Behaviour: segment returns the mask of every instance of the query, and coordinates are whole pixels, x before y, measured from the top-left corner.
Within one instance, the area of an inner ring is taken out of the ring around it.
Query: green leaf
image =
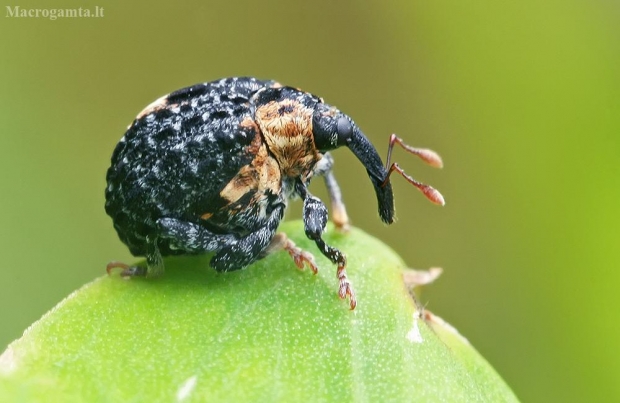
[[[406,266],[390,248],[356,228],[346,235],[329,228],[324,240],[348,254],[348,274],[357,293],[358,307],[350,312],[348,302],[338,299],[336,269],[304,236],[302,222],[290,222],[280,227],[301,247],[314,253],[321,272],[315,276],[308,270],[299,271],[286,252],[275,253],[245,270],[219,274],[208,267],[209,256],[168,258],[166,274],[162,278],[122,280],[118,275],[103,276],[73,293],[27,330],[23,337],[10,345],[0,358],[0,402],[62,401],[115,402],[141,401],[321,401],[326,402],[367,401],[435,401],[439,402],[516,401],[516,397],[491,367],[460,335],[432,314],[418,312],[403,283],[402,271]]]

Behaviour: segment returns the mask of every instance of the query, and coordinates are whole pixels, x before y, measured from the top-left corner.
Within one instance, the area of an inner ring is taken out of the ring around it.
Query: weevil
[[[338,293],[341,299],[349,298],[350,308],[354,309],[357,303],[354,291],[346,273],[346,257],[341,251],[326,244],[322,237],[328,218],[328,210],[324,203],[308,191],[307,187],[314,176],[324,177],[331,204],[333,221],[338,229],[346,231],[349,221],[338,185],[332,171],[334,161],[329,151],[343,146],[348,147],[364,166],[375,190],[380,219],[387,224],[394,222],[394,201],[390,175],[397,171],[434,202],[444,205],[443,196],[436,190],[407,176],[397,163],[390,163],[393,148],[396,143],[433,166],[441,167],[441,158],[431,150],[410,147],[393,134],[390,139],[385,167],[375,148],[351,118],[313,94],[272,81],[246,77],[233,77],[196,85],[178,90],[156,100],[139,113],[115,148],[108,171],[105,208],[119,236],[133,255],[146,257],[146,267],[115,262],[108,264],[107,271],[121,267],[123,277],[158,276],[164,273],[163,256],[215,252],[209,264],[218,272],[239,270],[277,250],[287,250],[299,268],[309,267],[315,274],[318,270],[312,254],[299,248],[283,233],[277,233],[278,226],[284,216],[289,200],[301,198],[303,202],[303,221],[306,235],[330,261],[337,265]]]

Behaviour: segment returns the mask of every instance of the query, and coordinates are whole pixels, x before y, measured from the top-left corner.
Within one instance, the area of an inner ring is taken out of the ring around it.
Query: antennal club
[[[393,134],[392,134],[390,138],[386,163],[386,168],[387,174],[381,186],[384,187],[389,181],[390,175],[395,171],[402,175],[407,181],[417,188],[432,202],[439,205],[445,205],[445,200],[439,191],[428,185],[421,183],[405,173],[403,169],[395,162],[390,164],[392,151],[396,143],[410,153],[419,157],[430,166],[438,168],[443,168],[443,163],[441,158],[437,153],[432,150],[423,148],[414,148],[404,143],[402,139]]]

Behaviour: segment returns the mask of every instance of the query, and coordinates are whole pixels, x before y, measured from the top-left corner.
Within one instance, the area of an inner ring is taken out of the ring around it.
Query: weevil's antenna
[[[397,143],[407,151],[417,156],[429,165],[436,168],[443,168],[443,162],[440,156],[434,151],[429,149],[423,148],[418,148],[412,147],[404,143],[402,139],[398,137],[394,134],[390,136],[388,152],[386,163],[386,170],[388,170],[390,166],[391,156],[392,151],[395,143]]]
[[[387,173],[382,185],[383,187],[389,183],[389,178],[392,172],[396,171],[403,176],[406,180],[417,188],[432,202],[439,205],[445,205],[445,200],[439,191],[428,185],[421,183],[405,173],[403,169],[396,162],[390,164],[392,151],[396,143],[398,144],[410,153],[416,155],[429,165],[438,168],[443,168],[443,163],[441,157],[434,151],[429,149],[412,147],[404,143],[402,139],[393,134],[390,137],[390,138],[386,163],[386,169]]]

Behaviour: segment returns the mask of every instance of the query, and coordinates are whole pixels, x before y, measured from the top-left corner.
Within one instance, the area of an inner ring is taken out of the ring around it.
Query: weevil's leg
[[[341,251],[326,244],[321,236],[325,228],[328,214],[324,203],[309,193],[304,184],[299,181],[296,186],[297,191],[304,201],[303,212],[305,231],[308,238],[314,241],[321,252],[331,261],[338,266],[337,271],[337,276],[339,280],[339,297],[343,299],[349,297],[351,311],[356,308],[356,300],[354,291],[350,282],[346,274],[346,257]]]
[[[325,153],[320,161],[316,165],[314,171],[314,175],[320,175],[324,177],[330,200],[332,209],[332,218],[336,228],[346,233],[350,228],[349,220],[344,203],[343,203],[341,191],[332,170],[334,162],[333,158],[330,153]]]
[[[285,205],[280,204],[275,207],[265,225],[257,230],[252,232],[247,235],[232,242],[227,243],[223,245],[212,259],[210,265],[217,271],[232,271],[240,269],[254,262],[264,256],[263,252],[268,248],[273,239],[278,226],[284,215]]]
[[[312,270],[313,274],[318,274],[318,269],[312,254],[297,247],[293,241],[289,239],[285,233],[277,233],[273,238],[271,242],[265,250],[261,254],[261,258],[266,256],[271,253],[283,250],[287,251],[294,260],[298,268],[303,270],[306,264]]]
[[[331,171],[324,176],[331,203],[332,211],[332,218],[336,228],[344,232],[348,232],[350,228],[349,218],[344,204],[342,200],[342,197],[340,189],[336,181],[334,174]]]
[[[439,191],[428,185],[421,183],[405,173],[403,169],[396,163],[391,163],[391,156],[394,144],[398,144],[404,149],[412,154],[416,155],[429,165],[438,168],[444,167],[441,157],[437,153],[430,149],[418,148],[412,147],[404,143],[402,139],[393,134],[390,137],[390,138],[386,163],[386,168],[387,174],[383,182],[382,186],[384,186],[388,183],[390,175],[395,171],[402,175],[406,180],[417,188],[432,202],[444,206],[445,202],[443,197]]]
[[[123,269],[120,274],[122,278],[141,277],[158,277],[164,273],[164,262],[158,247],[157,246],[157,237],[153,237],[147,236],[147,251],[146,255],[147,267],[139,266],[138,265],[130,266],[124,263],[115,261],[108,263],[106,270],[109,276],[114,268],[119,268]]]
[[[112,261],[107,264],[106,269],[108,275],[112,275],[113,270],[118,268],[122,269],[121,274],[120,272],[121,277],[125,278],[138,277],[145,277],[147,272],[147,268],[141,266],[133,265],[135,266],[130,266],[122,262],[116,261]]]
[[[228,244],[233,243],[238,239],[233,235],[221,234],[217,234],[197,224],[172,218],[160,218],[157,222],[160,237],[169,240],[171,247],[192,253],[202,253],[215,251]]]

